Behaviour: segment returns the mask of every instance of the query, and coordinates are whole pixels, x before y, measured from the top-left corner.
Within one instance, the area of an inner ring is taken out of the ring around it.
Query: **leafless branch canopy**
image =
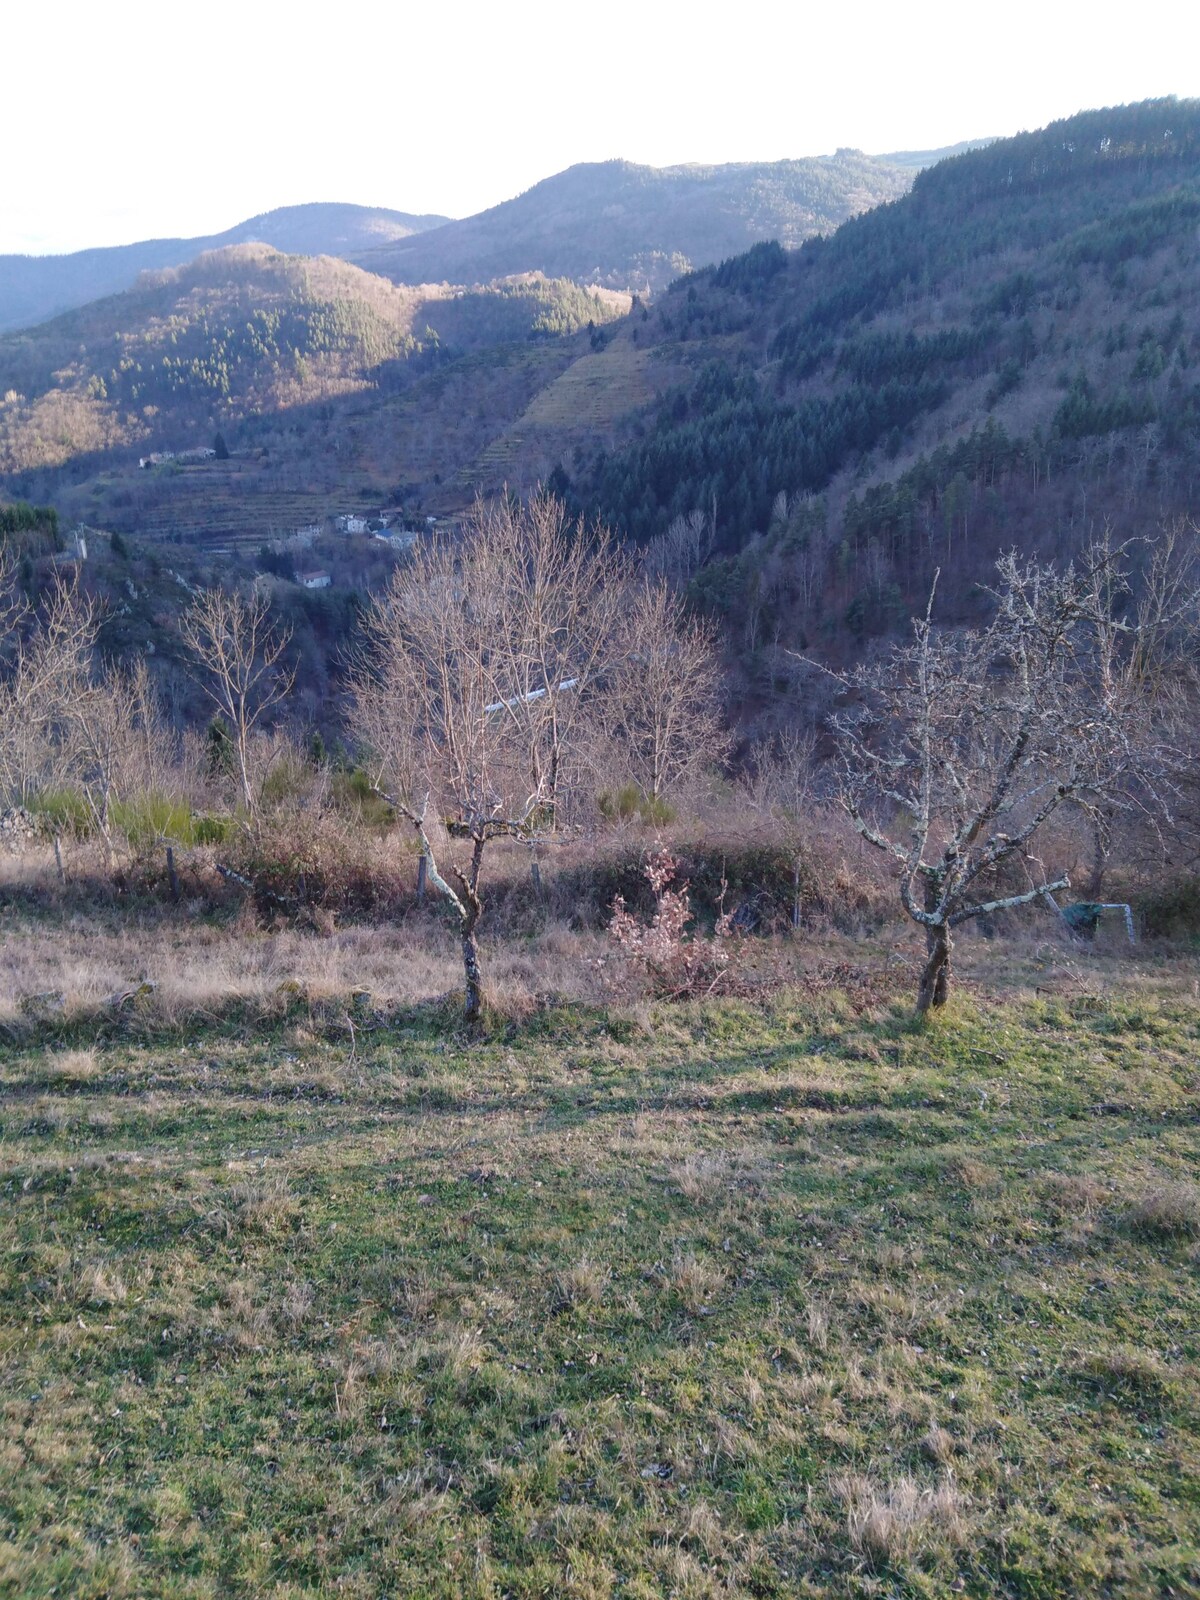
[[[913,641],[843,679],[845,705],[834,718],[841,749],[844,803],[862,836],[897,862],[901,900],[910,917],[928,930],[932,966],[921,1002],[940,1004],[948,979],[949,929],[975,916],[1028,902],[1068,884],[1063,874],[1051,879],[1033,852],[1035,837],[1060,807],[1151,788],[1164,766],[1149,737],[1144,685],[1148,673],[1137,622],[1121,615],[1128,588],[1128,549],[1099,543],[1063,572],[1007,554],[998,564],[991,623],[979,630],[941,631],[934,620],[934,592],[923,616],[914,621]],[[1025,883],[1011,883],[1014,867]]]
[[[181,636],[191,658],[194,677],[216,710],[228,725],[236,756],[242,800],[247,812],[253,813],[256,799],[251,774],[250,738],[268,711],[289,695],[295,676],[283,663],[291,637],[290,630],[278,630],[270,622],[268,597],[257,591],[247,598],[238,593],[214,589],[200,592],[181,618]]]

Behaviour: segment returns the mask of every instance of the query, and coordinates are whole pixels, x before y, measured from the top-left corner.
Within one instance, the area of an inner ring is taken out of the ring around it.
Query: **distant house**
[[[57,552],[52,558],[55,565],[60,566],[80,565],[88,559],[88,551],[86,535],[83,529],[77,529],[71,536],[71,541],[69,546],[61,552]]]
[[[151,452],[146,456],[139,458],[139,468],[146,469],[156,467],[174,461],[185,464],[191,464],[214,459],[216,455],[215,449],[210,447],[199,447],[178,452],[168,451]]]
[[[397,550],[405,550],[411,547],[415,540],[415,536],[412,532],[401,530],[396,532],[382,531],[374,533],[375,539],[386,544],[390,547]]]
[[[345,534],[361,534],[368,532],[368,518],[357,514],[345,514],[337,518],[337,527]]]
[[[314,590],[329,587],[331,583],[331,575],[326,571],[310,571],[298,573],[297,580],[305,589]]]
[[[318,537],[321,532],[321,527],[317,522],[295,528],[290,536],[292,540],[300,542],[310,542]]]

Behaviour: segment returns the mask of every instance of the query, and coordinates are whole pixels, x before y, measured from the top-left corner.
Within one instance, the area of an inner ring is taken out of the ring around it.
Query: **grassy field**
[[[349,1030],[303,1004],[267,1028],[217,1021],[205,1032],[151,1034],[113,1021],[102,1038],[9,1043],[0,1059],[3,1428],[0,1434],[0,1594],[25,1597],[573,1597],[1197,1595],[1200,1591],[1200,1009],[1193,969],[1181,961],[1115,980],[1101,968],[1056,998],[1015,986],[999,1001],[968,993],[928,1028],[913,1027],[904,997],[859,1003],[833,990],[633,1012],[549,1011],[464,1041],[445,1006],[415,1007]]]

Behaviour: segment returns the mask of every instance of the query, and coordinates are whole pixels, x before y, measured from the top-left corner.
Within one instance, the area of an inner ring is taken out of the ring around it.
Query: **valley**
[[[327,204],[269,210],[223,233],[0,264],[0,1593],[36,1600],[955,1600],[1149,1600],[1200,1593],[1200,1158],[1196,1106],[1200,1041],[1200,100],[1165,97],[1081,112],[1013,136],[889,154],[696,163],[579,162],[467,218]],[[398,123],[403,151],[483,128],[436,49],[402,87],[351,127],[356,152]],[[324,104],[289,136],[313,163],[351,124]],[[524,56],[543,18],[502,16]],[[198,59],[223,35],[206,16],[192,41]],[[653,20],[637,17],[618,47],[640,49]],[[663,61],[687,83],[682,32]]]

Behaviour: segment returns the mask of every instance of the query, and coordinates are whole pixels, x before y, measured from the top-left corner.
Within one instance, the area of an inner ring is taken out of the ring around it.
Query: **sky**
[[[929,148],[1037,127],[1078,110],[1168,94],[1200,96],[1200,7],[1192,0],[1115,5],[1105,0],[1011,0],[991,7],[939,0],[812,6],[802,0],[624,7],[387,3],[305,7],[253,0],[184,6],[137,0],[63,0],[55,7],[4,0],[0,45],[5,60],[5,151],[0,163],[0,252],[54,252],[146,238],[213,233],[276,206],[320,199],[461,217],[499,202],[573,163],[619,157],[655,165],[800,157],[852,146],[874,153]]]

